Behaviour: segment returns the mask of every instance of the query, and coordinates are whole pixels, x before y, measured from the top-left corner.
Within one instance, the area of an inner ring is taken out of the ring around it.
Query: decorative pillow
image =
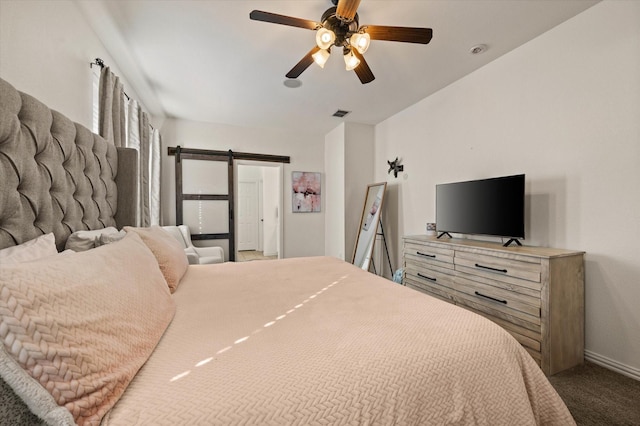
[[[123,227],[124,231],[137,233],[155,256],[169,288],[172,293],[176,290],[182,277],[186,271],[189,264],[184,250],[179,242],[165,230],[158,226],[153,226],[146,228]]]
[[[109,409],[115,404],[139,369],[148,359],[174,315],[175,306],[154,257],[138,235],[131,233],[119,242],[92,250],[30,263],[22,263],[3,267],[0,279],[0,375],[27,404],[34,413],[51,424],[97,425]]]
[[[49,233],[36,238],[19,245],[0,250],[0,266],[8,265],[23,262],[28,262],[55,255],[58,254],[55,243],[55,238],[53,233]]]
[[[95,241],[95,246],[97,247],[119,241],[119,240],[123,239],[126,235],[126,231],[122,230],[116,233],[104,233],[99,236]]]
[[[114,227],[107,227],[107,228],[95,230],[88,230],[76,231],[69,236],[65,245],[65,249],[69,249],[78,252],[89,250],[99,246],[101,236],[104,235],[118,234],[118,230]]]
[[[60,252],[56,252],[56,254],[43,257],[38,259],[28,261],[31,262],[37,262],[46,261],[58,258],[65,256],[69,256],[76,253],[75,251],[68,249],[63,250],[65,251]]]

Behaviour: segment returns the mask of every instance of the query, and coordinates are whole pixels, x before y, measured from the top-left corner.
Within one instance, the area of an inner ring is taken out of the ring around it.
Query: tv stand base
[[[439,239],[444,236],[446,235],[447,236],[450,238],[452,238],[452,236],[447,232],[442,232],[441,234],[437,236],[437,239]]]
[[[512,238],[507,241],[507,242],[503,244],[503,247],[507,247],[513,242],[518,246],[522,246],[522,245],[519,240],[515,238]]]

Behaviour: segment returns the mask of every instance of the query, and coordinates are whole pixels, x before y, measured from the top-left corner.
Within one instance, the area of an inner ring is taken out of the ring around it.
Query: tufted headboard
[[[54,233],[58,250],[62,249],[69,235],[77,230],[89,230],[115,226],[135,225],[136,205],[134,196],[136,191],[137,153],[134,149],[117,148],[81,125],[73,122],[61,114],[50,109],[33,97],[18,91],[6,81],[0,79],[0,248],[16,245],[50,232]]]
[[[136,213],[135,195],[137,190],[136,178],[138,165],[137,151],[126,148],[118,148],[57,112],[50,109],[33,97],[18,91],[6,81],[0,79],[0,249],[18,244],[50,232],[54,232],[58,249],[63,249],[68,236],[74,231],[99,229],[109,226],[135,225]],[[2,420],[11,419],[14,424],[38,425],[42,423],[4,381],[0,378],[0,423],[4,424]]]

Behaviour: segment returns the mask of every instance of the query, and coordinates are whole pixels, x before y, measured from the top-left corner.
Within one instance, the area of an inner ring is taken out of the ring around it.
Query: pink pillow
[[[57,256],[37,262],[22,263],[3,267],[0,276],[0,346],[0,375],[24,401],[28,401],[30,409],[49,424],[99,424],[101,419],[120,397],[137,372],[152,353],[175,313],[175,305],[153,255],[137,235],[129,234],[119,242],[69,256]]]
[[[183,248],[179,242],[170,234],[159,226],[153,226],[146,228],[124,227],[125,232],[136,232],[155,256],[161,271],[172,294],[176,290],[182,277],[186,271],[188,266],[188,260]]]

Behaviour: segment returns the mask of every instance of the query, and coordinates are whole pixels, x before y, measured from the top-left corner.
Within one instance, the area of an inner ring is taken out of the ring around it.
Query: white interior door
[[[246,250],[258,250],[258,244],[259,215],[258,208],[258,181],[240,181],[238,184],[238,208],[237,212],[238,230],[237,248],[239,251]]]

